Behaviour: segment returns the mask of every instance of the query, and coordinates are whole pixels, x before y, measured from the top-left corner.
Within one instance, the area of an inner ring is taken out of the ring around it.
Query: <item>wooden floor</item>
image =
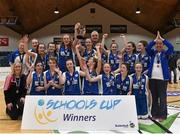
[[[3,83],[1,81],[0,84],[0,113],[0,133],[44,133],[42,134],[47,133],[53,133],[53,131],[23,131],[20,129],[21,125],[21,120],[15,121],[10,120],[10,118],[6,115],[5,110],[5,105],[3,92],[1,88],[2,88]],[[180,96],[168,96],[168,100],[167,98],[168,104],[173,105],[179,105],[180,107]],[[172,84],[168,85],[168,91],[180,91],[180,83],[176,84]]]
[[[0,89],[0,134],[3,133],[17,133],[15,134],[24,133],[37,133],[37,134],[41,133],[45,134],[46,133],[52,133],[52,131],[23,131],[19,128],[21,128],[21,120],[15,121],[12,120],[6,115],[5,110],[5,103],[4,98],[3,91],[4,90]],[[1,83],[0,81],[0,85],[3,85],[2,81]]]

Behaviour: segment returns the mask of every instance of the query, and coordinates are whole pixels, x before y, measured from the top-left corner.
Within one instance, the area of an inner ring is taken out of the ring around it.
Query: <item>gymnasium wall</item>
[[[80,22],[85,25],[92,24],[101,24],[103,27],[103,33],[110,33],[109,30],[109,25],[112,24],[123,24],[127,25],[127,38],[129,41],[133,41],[136,43],[141,39],[143,39],[149,41],[156,37],[154,35],[148,31],[137,25],[131,22],[103,7],[97,4],[93,3],[89,3],[81,8],[58,20],[50,24],[35,32],[30,35],[32,38],[34,37],[45,43],[52,41],[54,37],[58,37],[63,35],[60,35],[60,25],[72,25],[79,21]],[[2,46],[0,46],[0,52],[8,51],[12,51],[16,49],[17,47],[17,41],[19,40],[20,36],[19,34],[8,28],[4,26],[0,25],[0,37],[8,37],[9,39],[9,45],[8,47]],[[180,43],[178,43],[180,39],[180,28],[176,28],[163,36],[171,41],[174,45],[176,51],[180,51]],[[122,39],[119,38],[119,34],[110,34],[110,35],[106,42],[106,46],[107,45],[111,44],[110,43],[113,37],[122,49]],[[90,14],[89,10],[92,6],[96,8],[96,13],[94,14]]]
[[[0,25],[0,38],[8,38],[8,46],[0,46],[0,67],[5,67],[9,66],[8,61],[8,57],[9,53],[17,48],[17,41],[19,40],[20,36],[19,34],[6,27],[2,25]],[[3,75],[3,73],[0,74]]]
[[[156,36],[149,32],[135,24],[131,22],[108,10],[97,4],[93,3],[90,3],[62,18],[54,22],[39,30],[35,32],[30,35],[31,37],[35,37],[39,39],[45,43],[49,43],[48,42],[53,40],[53,37],[56,37],[60,35],[60,25],[73,25],[77,22],[80,22],[85,25],[91,24],[102,24],[103,29],[103,33],[110,33],[109,29],[110,25],[110,24],[114,24],[127,25],[127,39],[130,41],[138,42],[141,39],[143,39],[148,41],[152,39],[152,38]],[[110,34],[110,36],[107,41],[106,45],[110,44],[111,40],[111,38],[113,38],[117,41],[120,46],[121,49],[122,47],[122,39],[119,38],[119,34]],[[96,13],[91,15],[89,9],[93,7],[95,7],[96,11]]]
[[[17,33],[10,29],[2,25],[0,25],[0,38],[8,37],[9,39],[9,45],[7,46],[0,46],[0,52],[8,51],[12,51],[17,48],[17,42],[20,38],[21,36]]]
[[[180,28],[177,28],[173,30],[164,35],[164,37],[168,39],[174,46],[176,51],[180,51]]]

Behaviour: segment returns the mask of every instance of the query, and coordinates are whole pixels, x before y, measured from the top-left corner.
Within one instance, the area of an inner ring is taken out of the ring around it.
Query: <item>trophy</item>
[[[84,39],[85,31],[85,27],[79,23],[78,22],[76,30],[77,36],[76,35],[77,39]]]

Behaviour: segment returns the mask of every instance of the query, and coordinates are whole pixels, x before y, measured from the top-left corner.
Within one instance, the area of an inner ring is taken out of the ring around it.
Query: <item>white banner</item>
[[[138,127],[138,123],[136,109],[135,100],[134,96],[26,96],[23,117],[22,122],[21,129],[46,130],[70,130],[93,131],[106,131],[110,130],[127,131],[136,131],[137,133]]]

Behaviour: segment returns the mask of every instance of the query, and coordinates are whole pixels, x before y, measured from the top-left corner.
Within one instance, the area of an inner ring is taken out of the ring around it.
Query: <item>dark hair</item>
[[[68,61],[72,61],[74,70],[75,70],[75,65],[73,61],[73,59],[69,58],[66,60],[66,64]],[[68,70],[66,65],[65,69],[66,67],[66,70]]]
[[[44,46],[46,50],[46,45],[43,43],[39,43],[37,46],[36,50],[37,54],[39,54],[38,50],[40,45],[44,45]]]
[[[96,58],[94,57],[88,57],[87,61],[92,58],[93,60],[93,62],[95,62],[94,68],[92,69],[96,69],[97,67],[97,62],[98,62]]]
[[[44,69],[43,64],[41,60],[36,60],[35,64],[35,68],[37,64],[40,63],[42,64],[42,72]],[[36,68],[33,69],[36,71]]]
[[[54,54],[55,52],[56,54],[56,43],[52,42],[49,42],[47,46],[48,49],[50,44],[54,44],[55,46]]]
[[[134,49],[133,50],[133,54],[136,53],[136,46],[134,42],[130,41],[128,42],[127,43],[127,44],[131,44]]]
[[[138,64],[144,65],[140,62],[136,62],[135,65]]]
[[[64,44],[63,40],[64,36],[68,36],[70,40],[69,45],[68,43],[67,47],[70,48],[72,47],[72,43],[71,36],[68,34],[64,34],[62,38],[62,45],[64,45]]]
[[[73,59],[69,58],[65,61],[67,62],[68,61],[72,61],[73,63]]]
[[[124,62],[122,63],[121,64],[121,65],[125,65],[127,69],[127,72],[129,72],[130,68],[130,64]]]
[[[51,56],[49,59],[49,61],[52,60],[50,61],[55,61],[57,65],[57,61],[55,57]]]
[[[112,42],[110,46],[110,49],[114,43],[115,45],[116,43],[116,45],[118,49],[118,44],[116,42]]]
[[[35,65],[35,66],[39,63],[43,63],[39,60],[36,60]]]
[[[142,43],[144,47],[146,47],[148,43],[148,42],[144,40],[140,40],[139,43]]]

